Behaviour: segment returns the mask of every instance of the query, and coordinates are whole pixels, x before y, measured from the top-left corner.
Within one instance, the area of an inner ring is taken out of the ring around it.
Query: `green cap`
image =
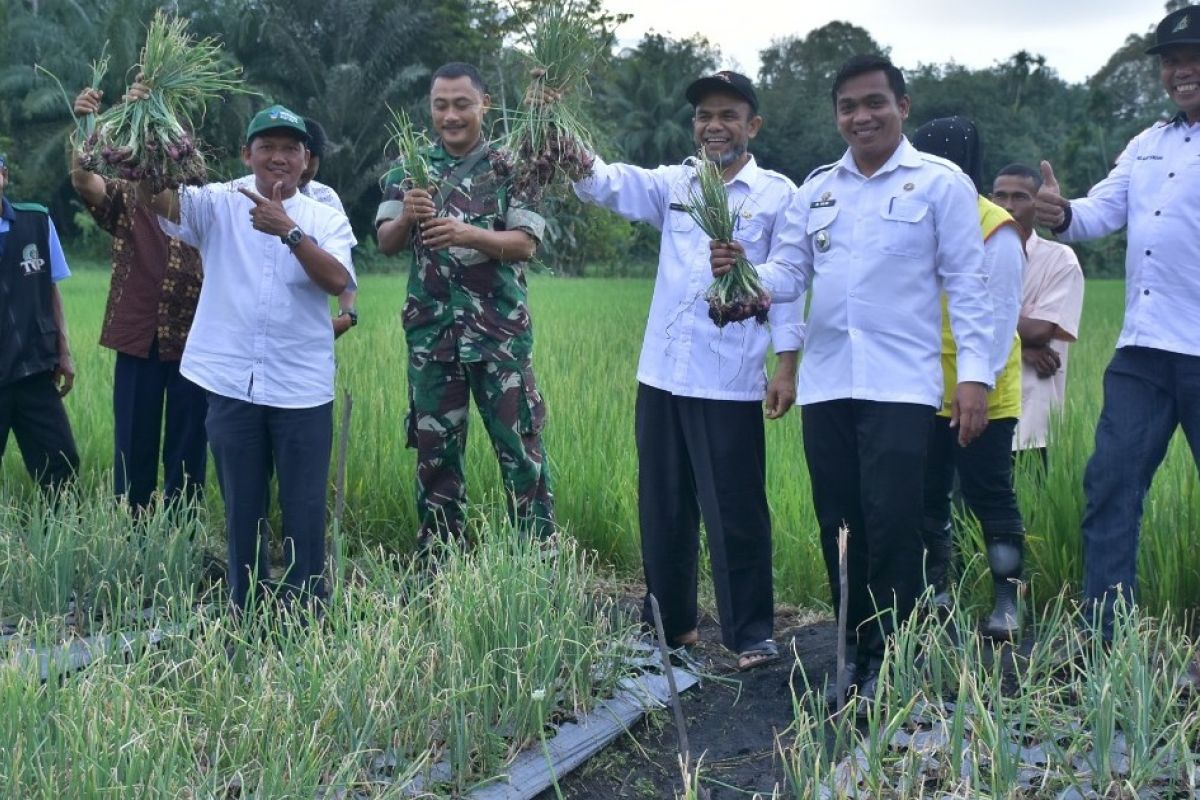
[[[257,113],[252,119],[247,130],[246,139],[247,143],[256,135],[275,129],[286,129],[298,133],[301,139],[307,142],[308,134],[303,118],[281,105],[274,105]]]

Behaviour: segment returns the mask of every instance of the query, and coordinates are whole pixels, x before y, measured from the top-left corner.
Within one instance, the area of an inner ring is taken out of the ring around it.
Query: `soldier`
[[[10,429],[15,435],[28,472],[48,494],[56,490],[78,470],[79,459],[69,422],[61,398],[71,390],[75,375],[58,283],[70,275],[54,225],[45,207],[29,203],[12,203],[3,195],[8,181],[7,159],[0,154],[0,457],[5,450]]]
[[[157,484],[160,458],[164,469],[164,497],[170,501],[185,491],[193,499],[204,486],[207,458],[207,441],[204,426],[207,405],[204,390],[179,373],[180,362],[199,298],[203,273],[198,251],[162,231],[152,210],[135,201],[133,186],[126,181],[107,179],[81,168],[76,161],[71,172],[72,185],[99,226],[112,236],[112,276],[99,344],[116,351],[113,382],[114,454],[113,482],[115,495],[126,498],[135,514],[148,506]],[[98,89],[84,89],[75,99],[74,110],[78,117],[98,112],[102,95]]]
[[[532,371],[533,336],[522,264],[533,256],[546,222],[509,189],[509,157],[484,140],[480,129],[491,102],[477,68],[464,63],[448,63],[433,73],[430,96],[432,121],[439,139],[426,154],[436,177],[436,192],[412,185],[400,163],[385,177],[385,197],[375,217],[380,251],[389,255],[411,247],[413,260],[403,318],[409,354],[408,371],[410,408],[407,423],[408,446],[417,449],[417,507],[420,518],[419,543],[427,546],[433,537],[460,538],[463,532],[466,491],[463,466],[469,397],[473,395],[499,460],[511,516],[526,530],[544,538],[554,531],[553,498],[541,435],[546,411]]]

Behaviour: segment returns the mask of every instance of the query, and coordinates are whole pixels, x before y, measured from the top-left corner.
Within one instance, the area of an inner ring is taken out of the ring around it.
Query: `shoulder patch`
[[[840,162],[832,162],[832,163],[821,166],[815,169],[807,175],[801,183],[801,185],[807,183],[814,178],[833,169]]]
[[[782,182],[790,188],[788,189],[794,189],[795,185],[790,178],[783,174],[773,170],[761,169],[760,171],[764,176],[776,181]]]
[[[917,153],[922,161],[943,167],[953,172],[960,173],[962,172],[961,168],[956,164],[948,159],[917,150]]]
[[[16,210],[38,213],[49,215],[49,211],[47,207],[40,204],[29,202],[14,202],[10,204]]]

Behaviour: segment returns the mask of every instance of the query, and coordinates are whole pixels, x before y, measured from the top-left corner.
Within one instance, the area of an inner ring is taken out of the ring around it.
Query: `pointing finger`
[[[248,198],[257,205],[261,205],[267,203],[267,200],[256,193],[244,187],[238,187],[238,191]]]
[[[283,185],[282,181],[278,181],[274,184],[273,189],[272,198],[275,203],[282,203],[282,198],[281,194]]]

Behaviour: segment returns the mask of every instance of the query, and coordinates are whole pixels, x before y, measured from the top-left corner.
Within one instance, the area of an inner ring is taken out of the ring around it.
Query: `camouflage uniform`
[[[527,301],[527,287],[521,263],[503,263],[475,250],[455,247],[434,252],[420,246],[419,231],[414,228],[412,265],[402,317],[409,354],[408,373],[410,407],[407,422],[408,446],[417,449],[417,503],[421,524],[419,538],[424,543],[434,536],[462,536],[466,495],[463,463],[467,431],[469,398],[472,394],[499,460],[512,518],[540,537],[553,532],[553,504],[548,467],[540,434],[545,420],[545,406],[536,385],[531,363],[533,336]],[[487,150],[441,205],[439,212],[492,231],[522,230],[540,241],[546,221],[509,193],[509,163],[506,155],[482,141]],[[400,216],[407,182],[402,164],[386,175],[384,197],[375,224]],[[472,154],[457,159],[438,145],[431,148],[427,156],[439,186]]]

